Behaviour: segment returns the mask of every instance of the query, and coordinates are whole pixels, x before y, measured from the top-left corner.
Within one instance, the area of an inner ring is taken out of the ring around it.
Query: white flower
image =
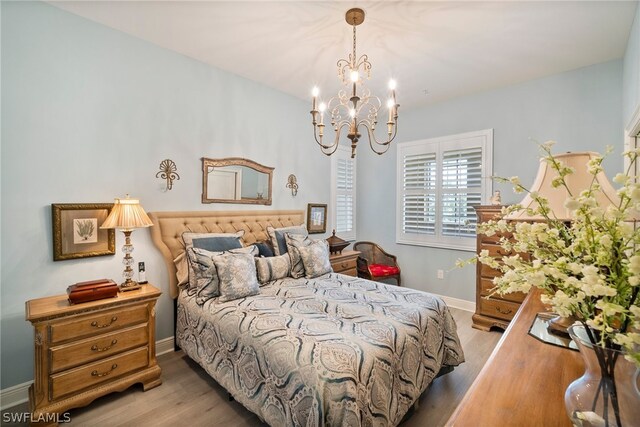
[[[578,209],[580,207],[580,203],[572,197],[570,197],[566,199],[564,203],[565,208],[569,209],[570,211],[574,211]]]
[[[617,173],[613,179],[614,182],[621,185],[625,185],[630,179],[631,178],[627,175],[622,173]]]
[[[640,255],[635,255],[629,258],[629,271],[633,274],[637,276],[640,275]]]

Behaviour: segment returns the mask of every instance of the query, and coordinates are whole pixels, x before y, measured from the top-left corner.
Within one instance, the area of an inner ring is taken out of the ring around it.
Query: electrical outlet
[[[437,269],[437,278],[440,279],[444,279],[444,270],[439,269],[438,271]]]

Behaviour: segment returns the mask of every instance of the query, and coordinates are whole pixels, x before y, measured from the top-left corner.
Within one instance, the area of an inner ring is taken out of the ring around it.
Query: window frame
[[[356,190],[357,188],[357,162],[355,158],[351,159],[351,148],[349,147],[340,145],[331,157],[331,200],[330,209],[332,228],[336,230],[336,235],[346,241],[355,241],[357,232],[356,212],[357,206]],[[350,194],[353,200],[352,229],[350,232],[337,231],[337,197],[341,194]],[[353,160],[353,185],[352,190],[348,192],[338,191],[337,186],[338,159]]]
[[[396,243],[402,244],[470,251],[475,251],[477,246],[475,233],[470,237],[458,236],[445,236],[442,232],[442,196],[445,191],[442,187],[443,175],[443,153],[446,151],[467,149],[480,147],[482,151],[481,204],[487,204],[493,192],[492,176],[493,172],[493,129],[484,130],[400,143],[397,148],[396,163]],[[403,163],[405,154],[436,153],[435,220],[435,234],[404,233],[403,228],[403,203],[405,192],[403,185],[404,168]]]

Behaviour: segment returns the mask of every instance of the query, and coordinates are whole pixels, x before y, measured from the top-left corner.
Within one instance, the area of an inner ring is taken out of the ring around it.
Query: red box
[[[100,279],[96,280],[81,282],[67,287],[68,299],[71,304],[74,304],[115,297],[119,290],[118,285],[113,281],[109,279]]]

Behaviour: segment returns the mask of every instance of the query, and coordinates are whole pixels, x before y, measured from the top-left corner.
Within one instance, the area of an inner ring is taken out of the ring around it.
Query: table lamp
[[[131,199],[128,194],[124,199],[115,199],[114,206],[109,215],[101,226],[102,229],[119,229],[125,234],[125,243],[121,250],[125,253],[123,261],[124,269],[123,276],[125,280],[120,286],[120,291],[125,291],[134,290],[140,288],[139,284],[132,280],[133,274],[132,266],[135,260],[130,256],[134,249],[130,239],[131,234],[134,229],[152,226],[153,224],[139,203],[139,199]]]

